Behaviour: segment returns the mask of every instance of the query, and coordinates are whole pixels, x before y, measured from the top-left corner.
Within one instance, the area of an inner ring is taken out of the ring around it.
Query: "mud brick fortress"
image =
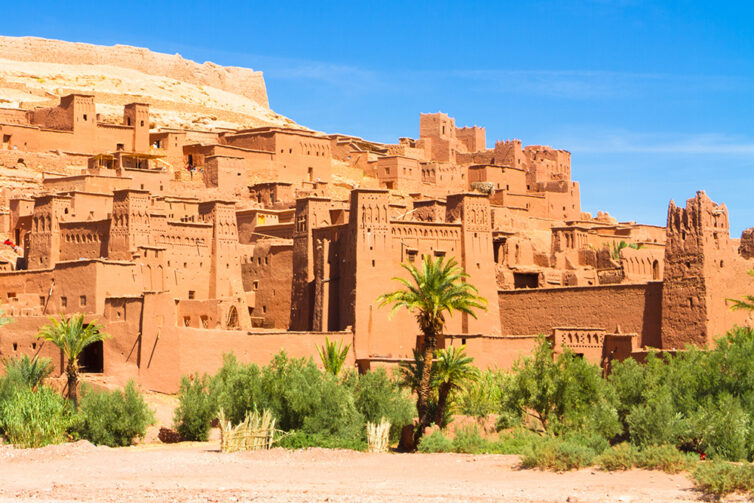
[[[0,164],[42,166],[43,176],[38,189],[2,192],[0,230],[6,243],[0,257],[0,303],[15,322],[0,330],[0,356],[39,353],[61,363],[59,351],[34,337],[49,317],[84,312],[88,320],[98,320],[113,337],[87,349],[81,360],[85,370],[119,379],[135,378],[148,389],[174,392],[183,373],[212,371],[220,365],[223,353],[233,351],[241,360],[265,363],[282,348],[294,356],[313,356],[326,337],[352,344],[349,363],[363,369],[392,365],[411,357],[419,334],[414,318],[402,311],[389,320],[389,309],[377,307],[376,297],[397,287],[391,278],[404,274],[401,262],[419,262],[424,254],[457,258],[490,305],[477,319],[461,314],[450,318],[442,345],[465,344],[479,366],[504,368],[533,347],[538,333],[551,337],[557,350],[567,347],[597,363],[645,355],[649,347],[670,350],[708,342],[735,324],[751,323],[743,312],[731,312],[724,299],[750,293],[753,286],[745,271],[754,268],[754,229],[746,230],[739,240],[729,236],[727,208],[699,192],[679,207],[670,201],[666,228],[618,221],[603,212],[595,216],[581,211],[579,184],[571,179],[570,153],[544,146],[523,146],[520,140],[499,141],[488,149],[484,127],[457,128],[453,119],[442,113],[420,115],[419,138],[400,138],[396,144],[381,144],[346,135],[328,135],[296,127],[196,130],[151,128],[149,103],[126,104],[121,124],[100,122],[92,95],[65,95],[57,106],[32,109],[0,109]],[[360,174],[350,183],[334,171]]]

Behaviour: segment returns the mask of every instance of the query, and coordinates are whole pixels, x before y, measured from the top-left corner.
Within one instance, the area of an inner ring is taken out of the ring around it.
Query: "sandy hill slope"
[[[0,37],[0,107],[27,108],[56,104],[60,96],[74,92],[94,94],[101,120],[108,122],[122,122],[122,105],[136,101],[151,103],[152,128],[167,127],[212,129],[280,125],[295,126],[294,122],[269,109],[263,73],[246,68],[221,66],[208,62],[201,64],[173,55],[153,52],[147,49],[120,45],[100,46],[29,37]]]

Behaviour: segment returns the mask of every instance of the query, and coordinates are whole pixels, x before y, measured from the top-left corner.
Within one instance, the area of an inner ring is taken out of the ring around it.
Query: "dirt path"
[[[517,456],[437,454],[372,454],[349,451],[315,449],[290,451],[280,449],[249,453],[221,454],[214,442],[173,445],[151,445],[114,449],[81,442],[33,450],[19,450],[0,446],[0,502],[23,500],[53,502],[83,501],[214,502],[277,501],[344,501],[363,502],[412,501],[600,502],[607,501],[632,502],[674,502],[700,500],[687,476],[635,470],[622,473],[608,473],[593,469],[561,474],[517,469]]]

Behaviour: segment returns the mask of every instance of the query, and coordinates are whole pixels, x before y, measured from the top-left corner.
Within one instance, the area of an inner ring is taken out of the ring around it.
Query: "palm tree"
[[[743,310],[754,311],[754,295],[745,295],[743,300],[733,299],[725,299],[732,302],[733,304],[731,307],[732,310]],[[746,271],[750,276],[754,277],[754,270]]]
[[[437,355],[435,382],[438,388],[438,400],[435,412],[435,424],[441,427],[444,425],[445,413],[450,393],[455,390],[460,388],[467,382],[476,380],[479,374],[477,368],[472,365],[473,358],[465,354],[465,345],[461,346],[451,346],[446,349],[438,350]]]
[[[442,333],[447,316],[452,316],[454,311],[466,313],[476,318],[475,309],[486,309],[486,299],[477,295],[478,291],[475,287],[465,281],[468,276],[452,257],[445,262],[442,256],[434,260],[428,255],[423,255],[421,270],[409,262],[400,265],[410,273],[411,281],[401,278],[393,278],[402,284],[403,288],[380,296],[377,300],[381,307],[392,303],[391,317],[399,308],[404,308],[415,315],[423,336],[419,350],[423,364],[417,395],[417,409],[419,416],[419,424],[414,436],[416,446],[424,431],[430,422],[429,406],[433,357],[437,346],[437,339]]]
[[[79,367],[78,357],[85,348],[93,343],[103,341],[110,337],[102,331],[102,326],[93,321],[84,325],[84,314],[79,314],[67,319],[62,314],[59,321],[50,317],[51,323],[42,327],[37,337],[43,340],[51,342],[60,348],[68,362],[65,371],[67,375],[67,398],[73,402],[76,407],[78,399],[77,394]]]
[[[31,389],[36,390],[43,380],[49,376],[53,371],[54,367],[50,358],[40,358],[36,355],[31,358],[26,354],[20,357],[10,358],[3,358],[2,361],[6,376],[16,382],[22,383]]]
[[[336,346],[336,341],[331,341],[326,337],[324,346],[318,346],[317,349],[324,368],[325,372],[329,373],[336,377],[338,376],[347,357],[351,345],[349,344],[344,347],[343,348],[342,341],[338,342]]]

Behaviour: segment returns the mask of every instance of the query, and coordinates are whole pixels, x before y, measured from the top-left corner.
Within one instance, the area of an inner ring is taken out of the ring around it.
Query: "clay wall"
[[[376,173],[382,187],[403,192],[415,192],[421,190],[422,172],[418,161],[410,158],[397,156],[386,156],[378,159],[376,163],[377,164]]]
[[[236,157],[216,155],[206,157],[204,167],[204,180],[207,187],[218,189],[219,193],[230,196],[236,195],[240,195],[247,190],[249,180],[246,174],[245,162],[243,157]]]
[[[83,259],[106,258],[108,255],[108,248],[110,225],[110,219],[106,220],[67,222],[61,222],[60,227],[61,239],[60,260],[65,261]]]
[[[548,334],[555,327],[587,327],[600,328],[612,332],[618,327],[622,333],[639,333],[641,346],[661,347],[660,326],[662,318],[662,282],[652,282],[643,284],[627,284],[558,288],[545,288],[530,290],[507,290],[498,292],[501,329],[504,335]]]
[[[486,149],[486,137],[485,128],[475,126],[471,127],[467,127],[457,128],[455,131],[455,135],[459,142],[463,144],[468,152],[477,152]]]
[[[291,279],[293,274],[292,265],[292,240],[281,240],[263,239],[257,241],[250,256],[245,256],[242,260],[241,267],[244,291],[255,293],[255,306],[249,313],[252,318],[252,323],[267,328],[287,329],[290,321]]]
[[[476,182],[487,182],[492,183],[496,191],[508,191],[519,194],[524,194],[526,191],[526,176],[523,169],[497,165],[474,165],[468,167],[468,184],[467,189],[471,191],[472,185]]]
[[[131,183],[130,178],[106,175],[97,175],[85,174],[83,175],[59,176],[46,176],[43,180],[43,187],[52,192],[66,192],[75,191],[105,193],[111,193],[116,190],[122,190],[130,187]]]
[[[156,236],[155,244],[166,248],[167,281],[166,288],[175,297],[186,299],[192,298],[199,299],[209,299],[209,291],[212,242],[212,224],[196,222],[167,221],[167,234]]]
[[[621,263],[626,280],[632,282],[658,281],[663,279],[664,255],[664,250],[660,249],[645,248],[635,249],[627,247],[620,250],[621,259]]]

